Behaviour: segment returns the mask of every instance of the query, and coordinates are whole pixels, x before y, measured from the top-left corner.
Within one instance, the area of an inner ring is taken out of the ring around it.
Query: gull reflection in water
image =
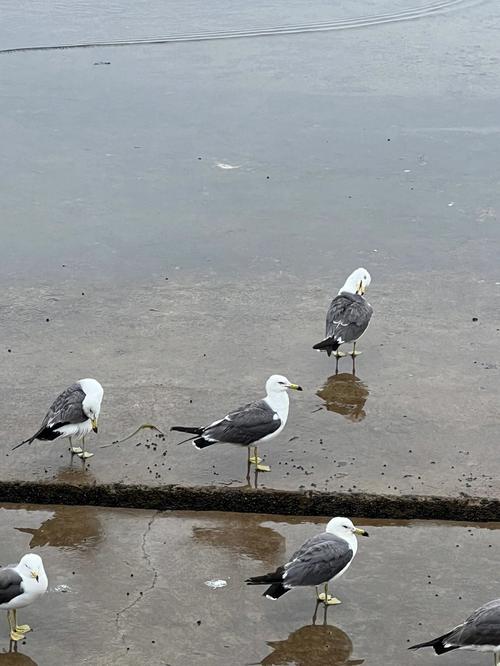
[[[0,666],[37,666],[37,663],[33,659],[26,655],[18,652],[17,644],[12,644],[12,641],[9,651],[1,652],[0,655]]]
[[[17,531],[31,535],[32,537],[29,543],[30,548],[49,546],[71,549],[85,549],[97,545],[102,539],[102,526],[95,509],[83,507],[58,506],[46,509],[52,511],[51,516],[36,528],[26,527],[16,527]],[[24,509],[29,511],[31,507],[25,505]],[[39,506],[32,510],[41,511]]]
[[[325,408],[329,411],[335,412],[343,416],[352,421],[360,421],[364,419],[366,415],[364,408],[366,402],[369,395],[368,386],[352,373],[339,373],[328,378],[323,387],[317,391],[317,395],[325,402]]]
[[[218,525],[204,527],[198,526],[193,527],[193,537],[198,541],[228,550],[240,556],[244,556],[260,561],[269,566],[276,566],[277,560],[285,556],[285,538],[270,526],[262,525],[263,517],[258,515],[246,514],[242,517],[237,514],[221,514]]]
[[[297,666],[354,666],[364,663],[364,659],[351,659],[353,648],[352,641],[346,633],[336,626],[324,624],[320,625],[313,624],[302,627],[291,633],[287,639],[280,641],[271,641],[266,644],[274,650],[260,662],[261,666],[286,666],[290,664]]]

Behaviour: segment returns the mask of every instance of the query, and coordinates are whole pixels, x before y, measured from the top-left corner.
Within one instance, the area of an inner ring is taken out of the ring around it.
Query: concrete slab
[[[222,445],[199,453],[189,444],[176,446],[183,436],[168,432],[165,442],[146,432],[116,447],[99,448],[132,431],[142,422],[153,422],[167,432],[171,424],[205,424],[249,399],[262,395],[264,381],[271,372],[282,372],[305,387],[303,394],[291,394],[290,420],[281,437],[262,449],[273,471],[259,477],[260,486],[281,489],[459,496],[497,497],[500,466],[495,446],[500,434],[496,405],[499,376],[495,361],[498,342],[497,322],[486,315],[500,297],[489,285],[476,283],[458,303],[448,298],[429,300],[434,282],[445,281],[448,291],[458,293],[467,274],[404,275],[405,290],[397,291],[384,273],[378,275],[370,298],[377,312],[362,345],[365,353],[358,359],[356,380],[348,374],[350,360],[342,359],[341,374],[334,378],[334,364],[325,356],[313,351],[310,344],[322,334],[324,310],[332,290],[319,283],[305,285],[291,276],[264,277],[247,286],[243,297],[240,282],[172,283],[129,290],[125,302],[122,290],[94,287],[77,301],[76,286],[64,283],[55,289],[12,289],[4,294],[3,334],[11,352],[4,351],[3,371],[9,381],[3,384],[0,435],[3,451],[2,480],[86,482],[91,485],[114,482],[133,484],[238,485],[245,484],[245,451]],[[85,475],[80,474],[80,461],[74,460],[72,473],[66,444],[37,442],[11,453],[10,447],[35,430],[48,404],[65,385],[85,374],[101,379],[105,392],[99,437],[89,438],[88,445],[96,453]],[[422,343],[423,323],[430,333]]]
[[[495,2],[446,2],[448,11],[405,22],[328,33],[147,47],[6,55],[2,60],[0,86],[6,91],[0,122],[4,141],[0,162],[3,236],[0,251],[2,381],[0,386],[0,481],[76,483],[92,487],[110,483],[225,487],[244,484],[244,453],[224,447],[199,453],[170,435],[153,450],[141,436],[117,448],[99,449],[148,420],[160,426],[209,422],[244,401],[261,396],[266,377],[279,370],[305,386],[305,393],[292,396],[291,418],[283,435],[264,451],[273,471],[258,481],[267,488],[375,494],[499,498],[498,420],[500,305],[497,145],[499,99],[497,15]],[[99,23],[107,34],[152,34],[161,22],[185,33],[195,31],[206,11],[204,3],[159,2],[146,16],[132,2],[125,19],[95,0],[82,4],[78,23],[65,6],[27,16],[17,1],[8,0],[0,38],[3,45],[88,38]],[[96,376],[105,387],[100,436],[88,442],[97,454],[85,475],[70,471],[64,445],[39,443],[11,454],[10,447],[34,432],[52,399],[68,384],[83,376]],[[376,313],[362,346],[355,382],[348,378],[349,362],[342,362],[342,376],[333,379],[333,363],[310,348],[323,334],[326,308],[347,274],[364,264],[374,276],[369,296]],[[287,20],[296,26],[314,20],[333,20],[408,10],[403,0],[358,1],[354,6],[332,8],[331,3],[287,3]],[[210,4],[210,21],[225,28],[275,24],[278,4],[240,2],[228,16],[225,3]]]
[[[321,616],[313,627],[314,593],[308,589],[292,591],[276,603],[262,598],[260,588],[244,586],[244,578],[270,570],[307,537],[319,531],[326,520],[293,519],[277,516],[210,513],[160,513],[130,510],[5,505],[0,511],[0,528],[4,536],[0,545],[0,561],[6,564],[31,548],[43,556],[48,572],[50,591],[39,603],[23,611],[21,617],[35,628],[14,658],[0,653],[0,666],[69,664],[109,666],[147,663],[156,666],[242,666],[246,664],[319,666],[364,663],[374,666],[393,664],[424,666],[436,663],[432,652],[407,653],[407,645],[425,639],[459,622],[474,608],[497,595],[496,576],[500,524],[474,524],[357,521],[370,532],[370,539],[362,539],[355,562],[334,590],[344,603],[328,611],[326,627]],[[490,663],[485,655],[456,654],[441,657],[442,663],[473,666]],[[225,580],[225,587],[210,588],[207,581]],[[6,649],[6,623],[0,633]]]

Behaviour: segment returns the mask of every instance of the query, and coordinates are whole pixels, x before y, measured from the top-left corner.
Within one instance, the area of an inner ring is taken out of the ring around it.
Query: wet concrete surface
[[[2,393],[3,480],[56,481],[95,484],[118,482],[129,484],[245,485],[245,451],[226,445],[197,452],[189,443],[177,447],[182,438],[167,431],[172,424],[204,424],[263,392],[263,382],[270,372],[283,372],[304,386],[305,392],[291,395],[290,420],[281,436],[261,449],[273,471],[259,477],[259,485],[281,489],[459,496],[497,497],[496,479],[500,473],[496,451],[499,432],[497,409],[498,370],[495,362],[499,333],[487,314],[499,297],[490,285],[476,283],[475,298],[462,297],[459,307],[449,307],[447,319],[439,324],[443,301],[427,301],[434,282],[446,282],[450,291],[459,290],[462,276],[435,274],[424,278],[405,275],[406,290],[386,295],[390,285],[379,278],[369,297],[377,312],[362,342],[363,355],[357,359],[356,380],[347,377],[351,359],[341,359],[341,373],[333,380],[334,362],[309,348],[321,334],[327,297],[325,286],[305,284],[289,276],[280,276],[278,289],[271,281],[248,285],[243,296],[240,284],[161,286],[129,292],[127,300],[109,303],[110,293],[92,289],[76,306],[69,293],[33,290],[4,295],[4,336],[17,342],[4,356],[3,373],[13,381]],[[36,429],[40,418],[59,390],[84,374],[101,379],[105,390],[99,436],[89,438],[88,445],[96,454],[82,475],[79,459],[71,466],[65,442],[37,442],[13,452],[9,448]],[[166,440],[145,432],[122,444],[101,449],[145,422],[155,423],[166,433]],[[422,314],[434,332],[422,351]],[[202,332],[192,324],[202,320]]]
[[[170,513],[78,507],[5,505],[0,511],[0,526],[4,537],[0,546],[0,562],[7,563],[32,547],[43,557],[49,580],[49,593],[35,605],[22,611],[22,618],[34,628],[15,656],[0,654],[0,665],[34,664],[41,666],[63,663],[108,665],[120,664],[245,666],[251,664],[312,666],[358,664],[381,666],[389,664],[432,665],[436,658],[430,652],[407,653],[407,645],[427,638],[461,621],[473,608],[498,595],[496,575],[499,525],[431,522],[356,521],[369,530],[370,538],[360,540],[358,554],[348,573],[336,584],[335,593],[344,603],[328,610],[326,626],[321,611],[313,626],[314,592],[308,589],[296,590],[274,603],[261,597],[261,588],[244,586],[245,578],[273,569],[297,546],[324,526],[326,519],[286,518],[281,516],[188,512]],[[487,663],[485,655],[453,654],[453,664],[473,665]],[[225,581],[225,587],[208,587],[210,581]],[[8,646],[4,624],[4,650]]]
[[[0,123],[5,140],[0,160],[2,178],[0,272],[2,289],[1,480],[101,485],[106,483],[241,486],[245,481],[245,452],[226,446],[198,452],[169,434],[165,440],[142,435],[115,448],[99,449],[148,421],[167,431],[172,424],[206,424],[249,399],[260,397],[268,374],[279,371],[305,386],[304,394],[292,395],[290,420],[283,434],[262,450],[273,471],[259,479],[260,485],[284,490],[498,498],[500,424],[497,416],[499,316],[497,139],[500,95],[495,4],[463,2],[447,12],[412,21],[343,32],[226,42],[2,56],[0,83],[6,93]],[[0,36],[6,46],[55,38],[118,36],[117,31],[145,35],[165,24],[187,31],[197,27],[197,2],[178,16],[166,2],[148,17],[112,8],[97,22],[92,3],[80,3],[77,23],[69,14],[24,17],[18,3],[11,3]],[[105,390],[99,437],[87,442],[96,453],[85,473],[70,468],[65,444],[37,443],[10,454],[10,447],[34,432],[52,399],[68,384],[83,376],[96,376]],[[347,358],[335,379],[333,362],[310,348],[323,335],[325,310],[347,273],[364,264],[374,278],[368,296],[375,310],[352,381]],[[276,18],[283,8],[269,3],[225,16],[225,24]],[[356,2],[360,14],[401,10],[403,2]],[[312,19],[303,3],[287,4],[287,20],[298,23]],[[317,18],[332,10],[326,2]]]

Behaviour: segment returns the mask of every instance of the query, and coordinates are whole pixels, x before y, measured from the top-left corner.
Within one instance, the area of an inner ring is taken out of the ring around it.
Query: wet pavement
[[[3,90],[0,223],[0,282],[2,287],[1,480],[145,484],[242,485],[245,477],[245,452],[226,446],[198,452],[172,435],[146,442],[146,433],[117,447],[101,448],[147,421],[167,430],[173,424],[203,425],[262,392],[266,377],[277,371],[304,385],[304,394],[291,396],[291,417],[283,434],[262,450],[273,471],[258,482],[279,489],[486,497],[498,497],[500,423],[498,417],[500,306],[498,191],[499,46],[494,2],[450,2],[448,11],[405,22],[376,25],[365,29],[217,42],[1,55],[0,84]],[[313,11],[303,3],[262,3],[227,11],[217,4],[208,20],[200,3],[157,3],[146,17],[135,5],[80,2],[77,19],[60,4],[49,16],[41,4],[27,14],[19,3],[9,2],[0,35],[3,47],[82,39],[126,37],[210,29],[220,14],[220,30],[287,23],[296,24],[402,11],[409,3],[385,0],[335,9],[323,2]],[[35,431],[49,404],[64,386],[85,375],[97,377],[105,390],[99,437],[87,441],[96,454],[85,473],[70,469],[65,444],[36,443],[10,454],[11,447]],[[376,314],[362,342],[354,379],[346,358],[335,378],[333,362],[310,348],[323,335],[325,310],[347,274],[361,264],[373,274],[368,296]]]
[[[276,603],[262,598],[260,588],[244,586],[246,577],[271,570],[305,539],[321,530],[327,519],[287,518],[279,516],[211,513],[158,513],[145,511],[33,505],[20,506],[6,505],[0,511],[0,527],[4,537],[0,546],[0,562],[7,563],[32,548],[43,557],[49,580],[49,593],[36,604],[22,611],[21,618],[35,628],[15,655],[0,654],[0,665],[34,664],[41,666],[66,663],[107,665],[138,664],[181,666],[297,665],[302,666],[369,664],[373,666],[396,664],[434,665],[436,659],[430,652],[407,653],[407,645],[426,639],[464,619],[470,610],[498,595],[496,574],[500,524],[475,525],[429,522],[355,521],[369,530],[370,538],[360,540],[357,557],[345,576],[335,585],[335,593],[344,603],[328,610],[326,626],[322,610],[313,625],[314,591],[306,589],[292,591]],[[474,666],[490,662],[473,653],[452,655],[453,664]],[[4,650],[8,648],[6,622],[1,632]]]

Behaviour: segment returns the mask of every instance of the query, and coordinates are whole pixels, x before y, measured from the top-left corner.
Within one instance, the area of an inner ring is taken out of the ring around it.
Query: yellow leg
[[[13,615],[15,631],[20,634],[25,634],[31,631],[31,627],[28,625],[17,625],[17,610],[13,610]]]
[[[322,602],[326,605],[337,605],[341,603],[339,599],[328,594],[328,585],[329,584],[325,583],[324,588],[324,592],[319,595],[316,587],[317,595],[317,599]]]
[[[85,450],[85,439],[86,438],[82,437],[82,447],[81,452],[77,454],[81,459],[85,461],[87,459],[93,457],[94,454]]]
[[[15,642],[16,642],[25,638],[24,634],[17,632],[16,628],[15,611],[8,610],[7,617],[9,625],[10,633],[10,639]]]
[[[269,472],[271,468],[269,466],[260,464],[262,462],[262,458],[259,457],[258,454],[257,446],[254,446],[254,455],[250,457],[249,458],[249,462],[254,465],[256,470],[262,472]]]
[[[76,455],[82,453],[82,448],[80,447],[73,447],[72,443],[72,439],[73,438],[69,437],[70,449],[70,451],[72,455]]]
[[[363,353],[360,351],[356,351],[356,342],[354,342],[352,352],[350,352],[350,356],[351,355],[353,359],[357,356]]]

